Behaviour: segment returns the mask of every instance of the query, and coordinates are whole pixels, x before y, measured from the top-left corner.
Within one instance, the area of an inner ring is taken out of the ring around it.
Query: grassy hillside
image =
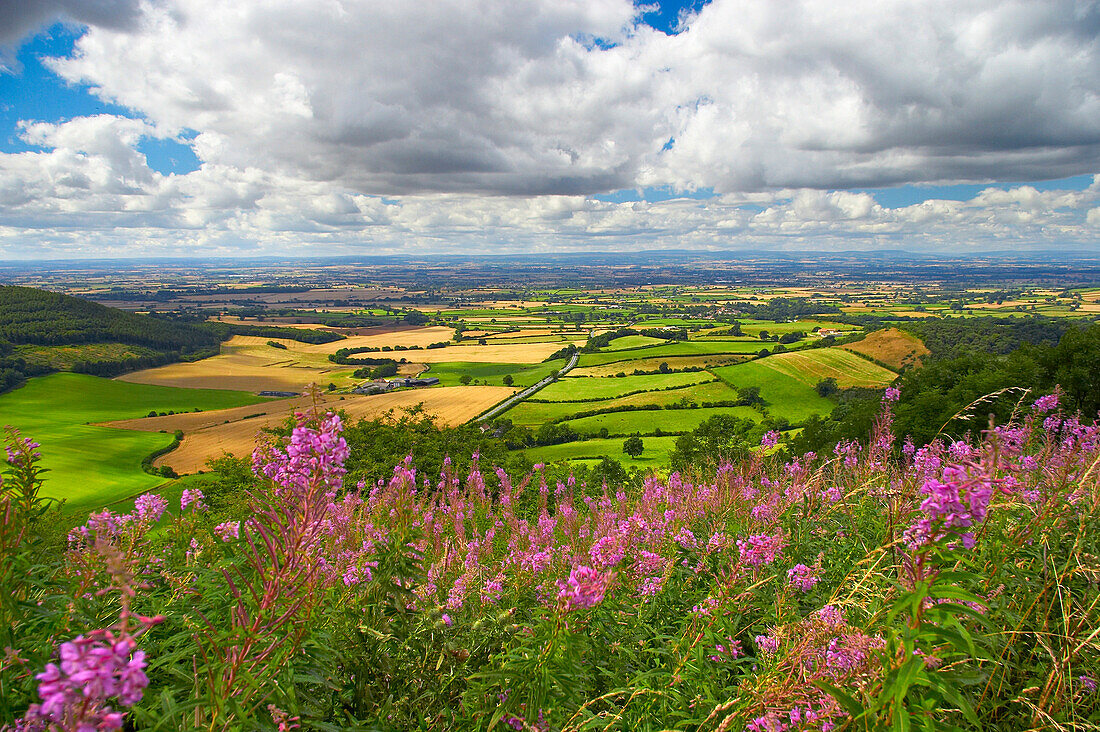
[[[79,374],[57,373],[29,380],[24,386],[0,396],[0,425],[12,425],[42,445],[43,463],[51,471],[45,494],[66,499],[69,508],[95,508],[152,488],[164,482],[161,478],[144,473],[141,468],[142,458],[172,442],[172,435],[99,427],[92,424],[110,420],[141,417],[151,412],[211,410],[256,403],[264,400],[250,394],[221,390],[184,389],[128,383]]]

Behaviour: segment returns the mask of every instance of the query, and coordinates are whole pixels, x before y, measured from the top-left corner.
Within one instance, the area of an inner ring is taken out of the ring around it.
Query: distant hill
[[[181,360],[193,360],[218,353],[219,335],[204,328],[124,311],[79,298],[27,287],[0,286],[0,390],[10,388],[29,376],[55,370],[64,370],[107,376]]]

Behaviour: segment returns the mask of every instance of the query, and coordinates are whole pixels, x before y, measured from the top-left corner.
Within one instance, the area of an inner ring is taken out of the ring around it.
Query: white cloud
[[[837,190],[902,183],[1049,179],[1100,170],[1100,6],[1080,0],[712,0],[673,37],[640,25],[631,0],[439,0],[430,3],[335,0],[160,0],[138,4],[120,0],[60,0],[29,4],[13,22],[21,29],[56,14],[91,24],[71,57],[51,61],[57,73],[141,114],[143,121],[108,116],[25,123],[22,135],[46,151],[0,155],[0,248],[125,251],[131,238],[152,251],[219,251],[245,245],[280,251],[301,246],[354,250],[656,246],[942,246],[948,241],[1037,243],[1087,242],[1095,226],[1100,183],[1083,192],[991,187],[969,201],[930,201],[900,209],[885,208],[866,193]],[[150,171],[136,145],[143,137],[178,138],[185,129],[202,166],[186,176]],[[666,185],[683,190],[713,187],[720,195],[707,201],[605,204],[586,196],[615,189]],[[83,243],[66,232],[92,231]]]
[[[1100,7],[1083,0],[714,0],[672,38],[636,23],[636,10],[629,0],[531,0],[522,4],[480,0],[404,3],[301,0],[165,0],[144,6],[137,30],[93,26],[79,42],[76,56],[53,64],[68,80],[86,82],[169,130],[196,129],[202,159],[238,167],[256,166],[339,184],[365,193],[478,192],[511,194],[590,193],[637,185],[711,186],[722,192],[792,187],[838,188],[920,181],[1056,178],[1100,168]],[[618,43],[609,49],[582,40],[596,37]]]

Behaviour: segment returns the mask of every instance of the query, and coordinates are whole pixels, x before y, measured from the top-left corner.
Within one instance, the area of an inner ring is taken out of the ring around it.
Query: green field
[[[667,340],[665,339],[639,335],[632,335],[614,339],[606,350],[614,351],[655,345],[663,343]]]
[[[583,401],[613,398],[637,391],[651,391],[684,386],[713,380],[714,376],[706,371],[617,377],[567,377],[549,385],[538,392],[538,398],[549,401]]]
[[[692,430],[705,420],[717,414],[725,414],[759,421],[761,414],[750,407],[718,407],[710,408],[622,412],[598,415],[567,421],[563,423],[581,434],[596,434],[605,427],[611,435],[649,434],[654,432],[656,428],[669,432],[683,432]]]
[[[165,483],[165,479],[143,473],[140,466],[142,459],[152,452],[169,444],[172,439],[170,435],[93,426],[87,423],[142,417],[152,410],[160,412],[222,409],[266,401],[251,394],[222,390],[187,389],[136,384],[71,373],[59,373],[29,380],[24,386],[0,396],[0,425],[11,425],[41,444],[42,465],[50,469],[43,495],[66,499],[68,509],[88,510],[127,498]]]
[[[672,356],[687,356],[755,353],[765,348],[773,347],[772,343],[757,341],[685,341],[672,344],[618,351],[610,351],[582,354],[578,366],[592,366],[625,361]]]
[[[676,403],[684,399],[696,403],[735,400],[738,396],[735,390],[719,380],[670,390],[645,392],[618,398],[577,403],[573,402],[552,402],[524,401],[507,412],[506,416],[516,424],[536,427],[546,422],[564,418],[582,411],[613,408],[630,405],[637,406],[653,404],[666,405]]]
[[[795,371],[788,360],[781,358],[785,353],[732,366],[715,368],[713,372],[729,384],[738,388],[749,387],[759,387],[761,396],[767,403],[767,408],[772,415],[788,419],[794,424],[816,414],[823,415],[832,411],[833,403],[818,394],[814,388],[818,379],[811,381],[807,373]],[[829,349],[815,349],[812,353]]]
[[[659,468],[668,465],[669,455],[675,446],[676,436],[651,437],[643,437],[643,453],[635,460],[622,452],[623,438],[593,439],[543,447],[526,449],[526,454],[532,461],[547,463],[564,460],[571,461],[597,462],[603,457],[610,457],[620,462],[626,467]]]
[[[559,370],[567,363],[563,358],[551,362],[532,364],[516,364],[461,362],[447,362],[430,364],[428,370],[422,375],[439,377],[443,386],[454,386],[462,384],[460,380],[463,375],[470,375],[474,381],[496,386],[503,386],[503,376],[510,374],[513,378],[515,387],[525,387],[534,384],[553,371]]]

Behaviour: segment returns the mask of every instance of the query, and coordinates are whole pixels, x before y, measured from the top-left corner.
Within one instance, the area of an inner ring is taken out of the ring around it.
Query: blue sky
[[[215,0],[169,0],[156,4],[64,0],[54,16],[35,3],[17,7],[13,32],[0,31],[0,257],[287,252],[548,250],[625,248],[946,249],[966,247],[1095,249],[1100,221],[1100,119],[1089,101],[1100,95],[1100,44],[1080,15],[1099,15],[1082,0],[1058,4],[1026,0],[1017,9],[989,0],[946,13],[947,0],[900,9],[865,0],[838,6],[831,0],[692,0],[673,2],[533,0],[525,10],[492,6],[475,21],[456,4],[430,7],[363,2],[336,18],[307,3],[293,8],[242,0],[250,12],[235,12]],[[1028,26],[1046,28],[1039,43]]]

